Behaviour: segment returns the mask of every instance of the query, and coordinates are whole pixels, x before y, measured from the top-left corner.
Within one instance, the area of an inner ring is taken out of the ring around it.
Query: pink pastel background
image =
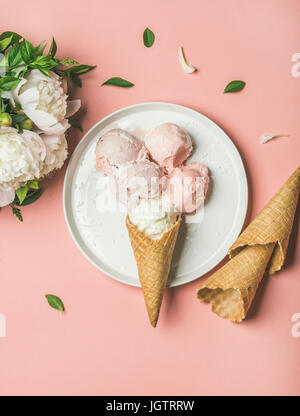
[[[300,395],[300,338],[291,337],[292,315],[300,311],[300,260],[296,256],[300,245],[296,223],[293,231],[286,267],[277,275],[264,280],[247,320],[241,324],[232,324],[212,313],[209,305],[199,304],[194,292],[204,278],[181,287],[167,290],[158,326],[155,330],[149,325],[140,289],[123,285],[103,275],[82,256],[71,239],[64,220],[62,205],[62,189],[65,169],[48,183],[43,197],[33,205],[23,209],[24,223],[20,224],[7,208],[0,211],[0,312],[6,316],[7,336],[0,339],[0,394],[137,395],[159,394],[210,395]],[[291,75],[292,55],[300,50],[300,1],[295,0],[154,0],[150,2],[138,0],[88,0],[84,2],[53,0],[49,2],[15,0],[13,10],[6,6],[1,12],[1,30],[15,30],[35,43],[55,36],[61,56],[71,56],[83,63],[97,64],[97,69],[83,78],[83,89],[75,89],[73,96],[81,98],[84,104],[82,122],[85,132],[101,118],[124,106],[147,101],[169,101],[193,108],[212,118],[228,133],[240,151],[245,163],[249,181],[250,198],[247,224],[257,213],[299,164],[300,108],[300,79]],[[200,70],[192,75],[184,74],[178,62],[177,48],[183,44],[188,60]],[[135,83],[135,87],[128,89],[99,86],[110,76],[121,76]],[[63,314],[50,308],[43,295],[47,293],[53,293],[63,298],[67,312]],[[247,81],[246,88],[239,94],[222,94],[225,85],[234,78]],[[156,33],[155,45],[149,49],[143,46],[142,33],[147,25]],[[259,142],[261,134],[272,133],[290,133],[290,138],[277,139],[262,146]],[[72,130],[68,136],[72,149],[80,139],[82,133]]]

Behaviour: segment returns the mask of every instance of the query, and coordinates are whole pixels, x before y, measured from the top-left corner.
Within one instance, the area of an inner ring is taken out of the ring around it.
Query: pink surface
[[[300,339],[292,336],[292,315],[300,312],[299,245],[296,226],[293,231],[287,264],[283,271],[265,280],[255,301],[248,320],[241,324],[232,324],[214,315],[209,306],[200,304],[195,296],[195,290],[204,279],[167,291],[157,329],[149,326],[141,290],[120,284],[101,274],[82,256],[71,239],[64,221],[62,206],[63,170],[50,182],[40,201],[23,210],[25,221],[21,225],[6,208],[0,212],[1,233],[0,246],[0,313],[6,316],[7,338],[0,338],[0,394],[193,394],[197,395],[258,394],[277,395],[300,394]],[[83,63],[98,64],[98,68],[84,78],[82,90],[75,90],[74,97],[81,97],[87,110],[82,119],[85,132],[102,117],[121,107],[145,101],[168,101],[188,106],[206,114],[222,126],[232,138],[244,158],[250,186],[249,222],[299,164],[300,106],[300,78],[291,76],[292,55],[299,51],[300,25],[300,4],[298,0],[204,0],[132,1],[91,0],[76,5],[72,2],[53,0],[49,3],[15,0],[13,13],[8,6],[1,11],[2,30],[16,30],[35,43],[55,36],[61,54],[77,58]],[[111,76],[121,76],[136,84],[131,90],[99,86]],[[179,64],[177,48],[183,45],[187,58],[199,71],[191,75],[184,74]],[[63,314],[50,308],[43,295],[47,293],[53,293],[63,298],[67,312]],[[239,94],[222,94],[225,85],[234,78],[247,81],[246,88]],[[148,25],[157,36],[154,46],[148,50],[142,44],[142,32]],[[277,139],[262,146],[258,143],[262,133],[290,133],[290,138]],[[70,135],[72,146],[79,140],[82,134],[72,131]]]

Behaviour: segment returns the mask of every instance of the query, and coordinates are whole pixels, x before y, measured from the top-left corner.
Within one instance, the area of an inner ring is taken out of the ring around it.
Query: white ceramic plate
[[[135,286],[140,286],[135,262],[125,224],[125,212],[103,212],[102,206],[108,191],[103,184],[103,177],[95,168],[95,158],[94,153],[96,142],[103,132],[111,128],[119,127],[139,137],[142,133],[155,125],[165,122],[172,122],[184,128],[192,136],[194,151],[190,160],[204,163],[209,169],[211,177],[211,185],[203,213],[202,221],[194,223],[182,223],[176,245],[169,281],[170,287],[187,283],[207,273],[224,258],[228,250],[239,234],[243,225],[247,209],[248,195],[247,181],[242,160],[235,146],[223,130],[205,116],[189,108],[169,103],[158,103],[137,104],[117,111],[101,120],[85,134],[73,154],[67,169],[64,183],[63,200],[65,217],[70,233],[81,252],[99,269],[107,275],[121,282]]]

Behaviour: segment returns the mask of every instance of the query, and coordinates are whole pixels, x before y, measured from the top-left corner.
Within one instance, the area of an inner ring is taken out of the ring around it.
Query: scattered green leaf
[[[143,33],[143,37],[144,45],[148,48],[152,46],[154,42],[155,38],[155,36],[153,32],[148,28],[146,28]]]
[[[245,86],[246,83],[244,81],[238,80],[234,80],[227,85],[224,90],[224,93],[232,93],[241,91]]]
[[[124,88],[129,88],[134,86],[134,84],[126,80],[119,77],[113,77],[104,82],[101,86],[108,85],[116,86]]]
[[[50,294],[46,294],[45,296],[49,305],[53,308],[60,311],[64,311],[64,307],[63,303],[60,298],[54,295]]]

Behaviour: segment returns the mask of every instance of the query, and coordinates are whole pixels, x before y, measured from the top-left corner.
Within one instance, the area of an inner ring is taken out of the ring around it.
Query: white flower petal
[[[50,78],[43,74],[38,70],[36,69],[32,69],[27,75],[26,73],[26,78],[28,85],[29,89],[32,85],[36,85],[38,82],[43,81],[49,82],[49,80]],[[51,75],[54,78],[58,77],[57,76],[56,74],[52,72]]]
[[[64,77],[61,82],[62,87],[65,94],[67,94],[68,88],[68,83],[67,78]]]
[[[183,48],[181,47],[179,47],[179,59],[182,67],[185,73],[192,73],[196,71],[196,68],[192,65],[187,63],[184,55]]]
[[[37,110],[33,109],[35,110],[30,110],[26,111],[26,113],[27,117],[31,119],[39,129],[43,130],[43,131],[47,129],[53,125],[57,124],[58,120],[54,117],[48,113],[45,112],[41,110]]]
[[[53,72],[50,72],[50,77],[45,76],[38,70],[33,69],[27,73],[24,78],[17,87],[13,90],[12,94],[15,101],[21,105],[22,109],[28,118],[32,120],[38,129],[49,134],[62,134],[70,125],[65,121],[67,108],[67,95],[64,89],[65,88],[60,77]],[[80,108],[80,100],[76,100],[70,104],[69,114],[73,114]]]
[[[81,101],[80,99],[76,99],[76,100],[67,101],[66,118],[68,118],[75,114],[80,108],[81,106]]]
[[[261,135],[260,143],[262,144],[266,143],[270,140],[275,139],[273,138],[286,137],[290,136],[287,134],[276,134],[270,133],[272,134],[266,134],[262,136]]]
[[[15,89],[11,91],[12,96],[14,100],[18,102],[18,97],[20,89],[27,81],[27,80],[23,78],[19,83]]]
[[[70,126],[70,125],[67,120],[63,120],[62,122],[59,122],[54,125],[50,126],[47,128],[43,129],[43,132],[46,134],[54,134],[59,135],[65,133],[65,132]]]
[[[68,154],[67,149],[67,142],[65,138],[64,134],[60,135],[50,135],[42,134],[41,137],[45,143],[46,149],[46,156],[44,165],[42,171],[42,175],[45,176],[50,172],[56,169],[60,169],[63,165],[63,164],[66,159]]]
[[[29,89],[28,89],[24,92],[18,95],[19,96],[15,99],[17,100],[24,110],[24,113],[26,109],[35,109],[39,102],[39,93],[37,89],[38,88],[31,88]]]
[[[33,133],[35,135],[35,139],[40,145],[41,149],[41,153],[40,157],[41,161],[44,161],[46,156],[46,148],[45,144],[40,135],[36,133],[29,130],[24,130],[22,134],[22,137],[24,137],[26,141],[30,141]]]
[[[13,201],[15,197],[15,192],[12,188],[7,190],[0,189],[0,207],[3,207],[8,205],[13,202]]]
[[[35,131],[24,130],[21,135],[15,128],[0,128],[0,189],[7,191],[17,189],[29,180],[37,179],[41,176],[41,171],[46,154],[46,150],[45,145],[40,136]]]

